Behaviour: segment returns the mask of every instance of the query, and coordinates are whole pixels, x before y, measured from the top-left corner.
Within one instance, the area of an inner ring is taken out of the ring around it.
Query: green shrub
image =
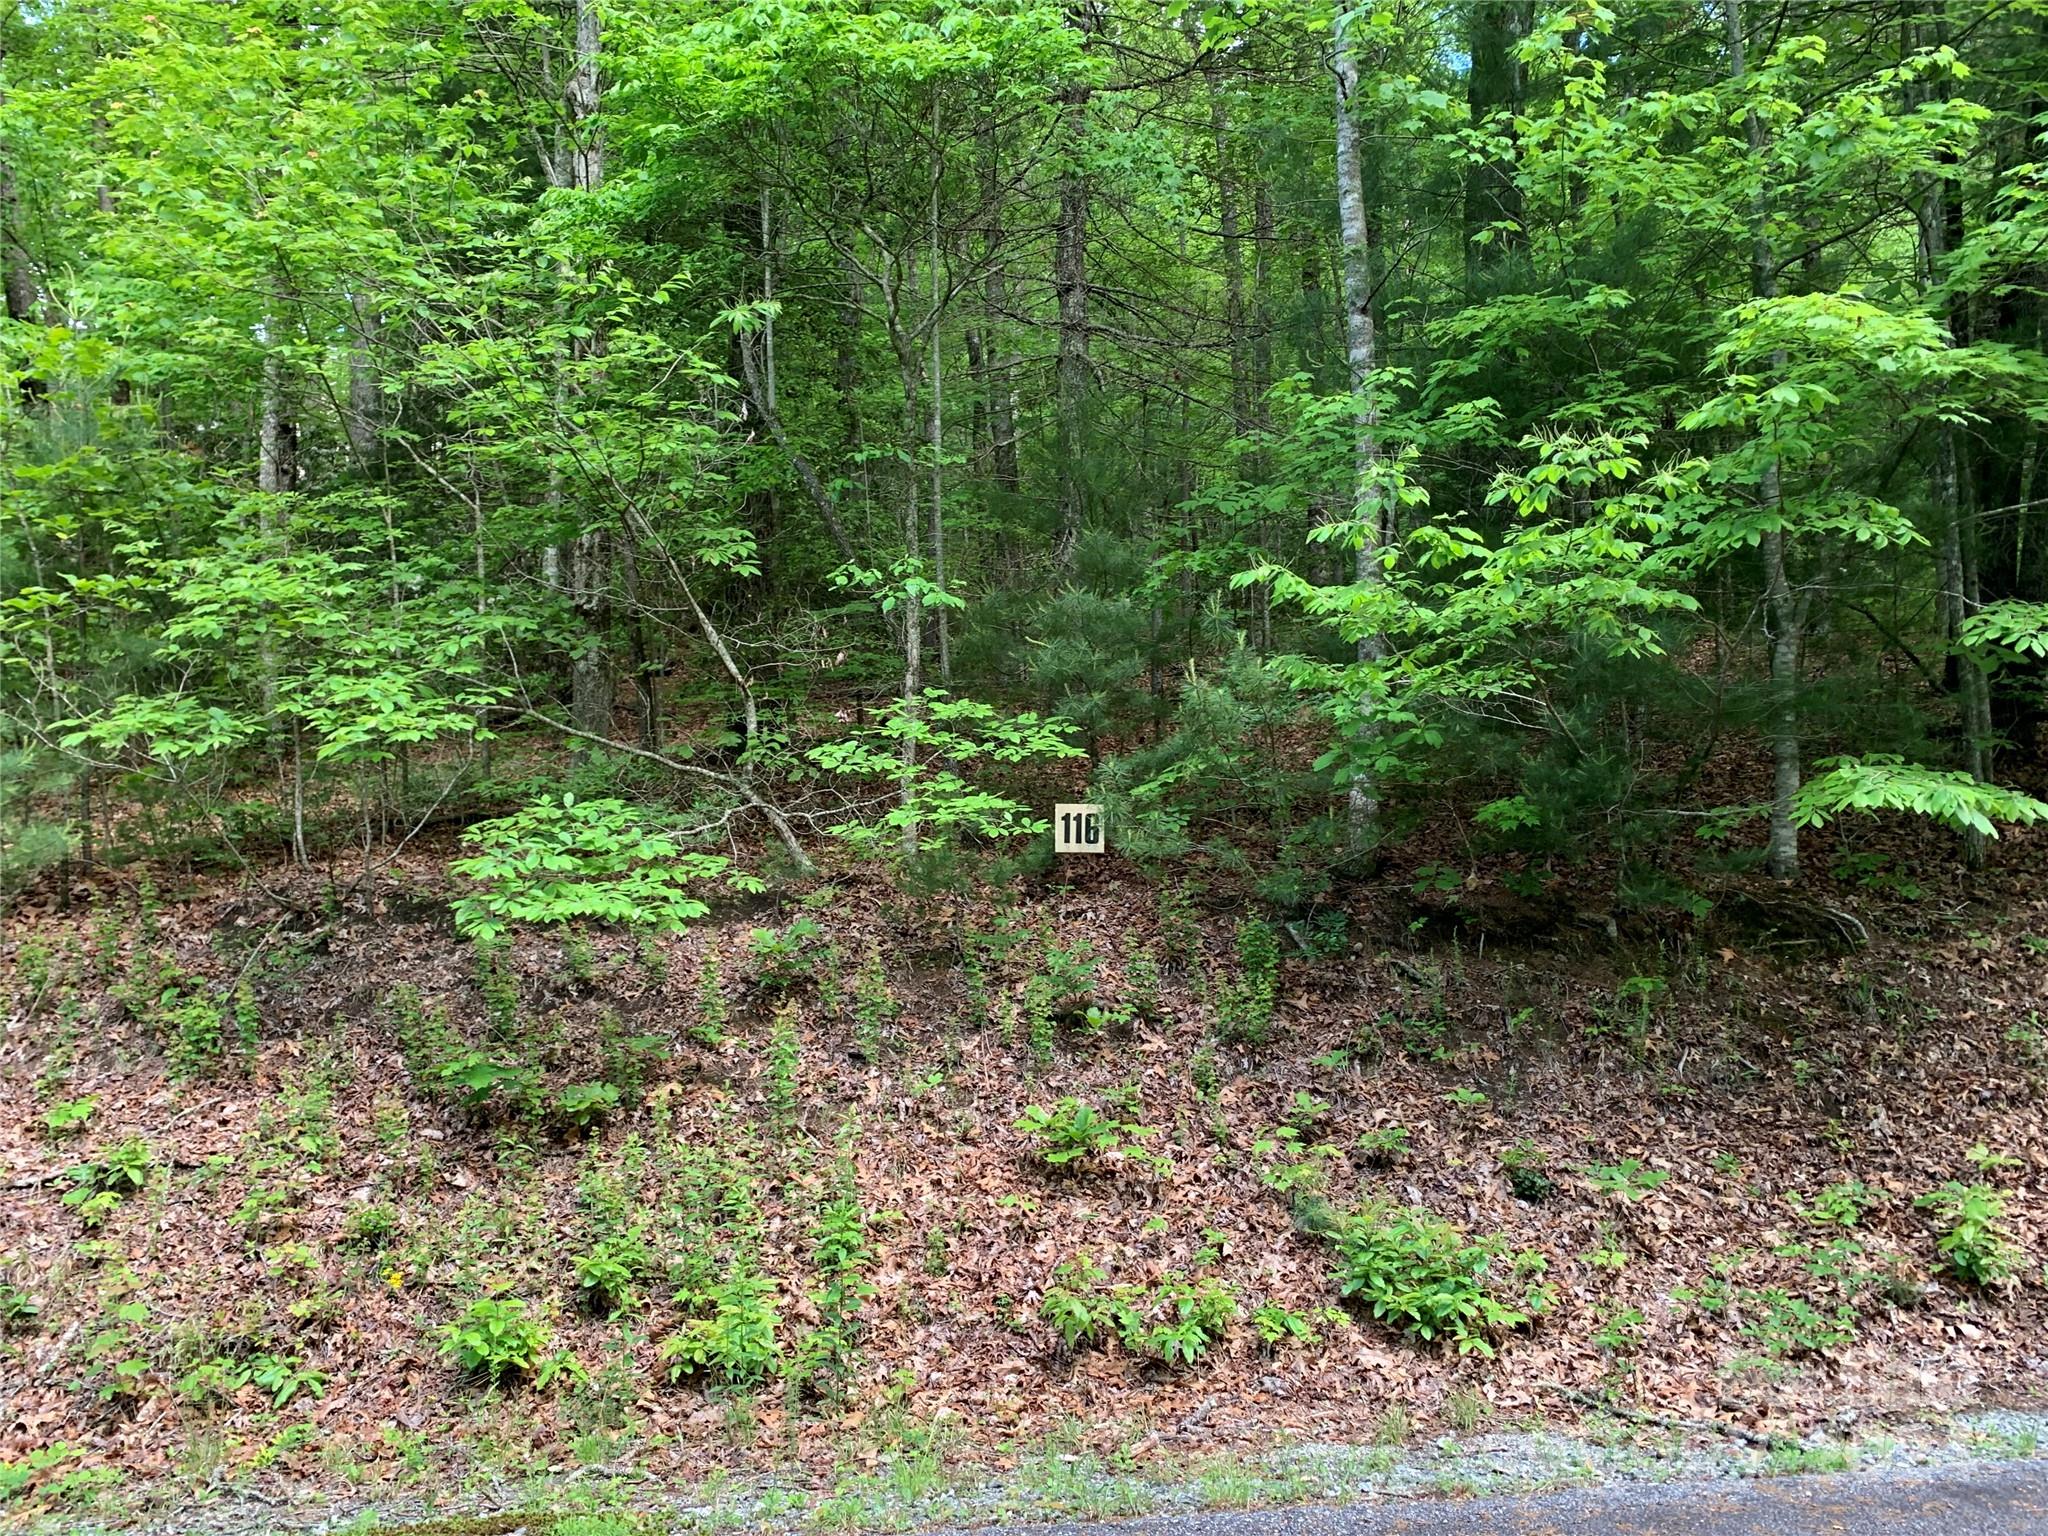
[[[751,932],[749,946],[754,962],[754,984],[765,991],[777,993],[785,992],[813,979],[824,949],[822,928],[808,916],[797,917],[786,929],[755,928]]]
[[[651,1262],[644,1237],[637,1227],[600,1238],[585,1252],[572,1256],[571,1263],[583,1307],[593,1314],[613,1319],[638,1303],[634,1287]]]
[[[1848,1229],[1858,1227],[1867,1213],[1882,1203],[1882,1196],[1860,1181],[1849,1179],[1827,1186],[1807,1205],[1795,1195],[1787,1197],[1789,1202],[1802,1218],[1814,1224]]]
[[[555,1101],[556,1112],[563,1121],[580,1131],[588,1131],[616,1110],[621,1100],[620,1090],[611,1083],[578,1083],[565,1087],[557,1093]]]
[[[1157,1135],[1156,1128],[1114,1118],[1085,1101],[1068,1095],[1051,1106],[1029,1105],[1015,1123],[1015,1128],[1036,1141],[1038,1158],[1050,1167],[1058,1168],[1124,1151],[1127,1144]]]
[[[434,1078],[441,1091],[456,1095],[464,1109],[473,1113],[483,1110],[496,1095],[515,1105],[531,1103],[539,1085],[539,1072],[531,1066],[508,1058],[504,1054],[480,1048],[464,1048],[439,1065]]]
[[[366,1252],[383,1250],[391,1244],[398,1234],[399,1224],[397,1212],[390,1204],[379,1202],[362,1207],[351,1213],[344,1225],[342,1241],[345,1246]]]
[[[1321,1341],[1320,1324],[1328,1314],[1322,1310],[1306,1314],[1297,1312],[1278,1303],[1269,1301],[1254,1308],[1249,1319],[1264,1348],[1270,1352],[1291,1344],[1313,1345]]]
[[[1292,1206],[1326,1193],[1329,1180],[1329,1165],[1343,1157],[1342,1150],[1326,1142],[1303,1147],[1301,1134],[1292,1124],[1275,1128],[1253,1143],[1253,1155],[1261,1161],[1260,1181]]]
[[[43,1127],[52,1140],[71,1135],[84,1128],[97,1108],[97,1100],[92,1095],[76,1099],[58,1100],[43,1114]]]
[[[162,1007],[153,1022],[168,1038],[168,1055],[173,1075],[180,1078],[192,1078],[205,1075],[223,1056],[226,1037],[226,1022],[219,1007],[202,997],[191,997]]]
[[[1554,1192],[1554,1184],[1547,1171],[1542,1154],[1532,1141],[1522,1140],[1503,1152],[1500,1159],[1512,1193],[1516,1198],[1533,1204],[1542,1202]]]
[[[455,903],[456,926],[466,937],[488,939],[502,935],[510,923],[611,923],[658,931],[677,931],[708,912],[706,904],[688,891],[695,882],[724,877],[738,889],[760,890],[759,880],[735,875],[725,856],[685,851],[678,835],[645,812],[617,799],[581,799],[565,793],[558,802],[543,799],[513,814],[471,827],[462,839],[477,852],[451,863],[451,872],[476,883],[478,890]]]
[[[1598,1193],[1612,1196],[1627,1204],[1635,1204],[1646,1198],[1671,1177],[1669,1171],[1648,1166],[1640,1159],[1630,1156],[1613,1165],[1587,1165],[1580,1170]]]
[[[1408,1155],[1410,1148],[1410,1131],[1399,1124],[1368,1130],[1360,1135],[1355,1144],[1359,1156],[1369,1165],[1384,1168],[1392,1167]]]
[[[771,1374],[780,1363],[779,1317],[775,1281],[740,1265],[721,1281],[702,1288],[680,1292],[676,1302],[699,1315],[688,1317],[681,1326],[658,1346],[657,1353],[672,1381],[701,1373],[737,1384],[753,1383]]]
[[[467,1373],[496,1385],[508,1376],[536,1374],[553,1337],[544,1322],[529,1315],[526,1302],[512,1297],[487,1297],[471,1302],[461,1317],[445,1325],[441,1332],[441,1351]]]
[[[1856,1335],[1856,1312],[1845,1303],[1826,1313],[1780,1287],[1738,1291],[1732,1299],[1742,1315],[1741,1332],[1756,1342],[1771,1360],[1822,1354],[1853,1342]]]
[[[1256,918],[1241,921],[1236,928],[1236,972],[1218,979],[1213,990],[1218,1034],[1223,1040],[1252,1044],[1263,1043],[1270,1034],[1277,992],[1279,947],[1273,926]]]
[[[1305,1090],[1297,1090],[1290,1098],[1283,1120],[1284,1124],[1305,1135],[1324,1123],[1330,1117],[1333,1107],[1330,1102]]]
[[[715,1049],[725,1041],[729,1010],[723,988],[719,959],[715,949],[707,947],[700,964],[696,987],[696,1017],[690,1027],[691,1036],[702,1044]]]
[[[62,1203],[76,1212],[88,1228],[99,1227],[122,1199],[144,1187],[149,1180],[151,1155],[147,1142],[140,1138],[131,1138],[109,1149],[100,1160],[77,1165],[66,1171],[73,1187],[62,1196]]]
[[[1192,1277],[1174,1270],[1149,1287],[1130,1283],[1104,1290],[1107,1274],[1083,1253],[1058,1265],[1039,1305],[1039,1316],[1054,1327],[1067,1351],[1115,1338],[1130,1352],[1169,1364],[1191,1364],[1222,1338],[1237,1313],[1237,1301],[1226,1284],[1212,1277]]]
[[[2006,1199],[2002,1192],[1984,1183],[1966,1184],[1952,1180],[1914,1201],[1917,1208],[1933,1211],[1941,1231],[1937,1246],[1944,1265],[1959,1278],[1981,1286],[1996,1284],[2010,1277],[2018,1267],[2018,1255],[2004,1222]]]
[[[1191,1277],[1171,1271],[1150,1289],[1124,1285],[1115,1292],[1118,1334],[1124,1345],[1134,1353],[1170,1364],[1191,1364],[1221,1339],[1238,1312],[1235,1298],[1225,1283],[1212,1277]]]
[[[35,1297],[12,1282],[0,1282],[0,1329],[12,1332],[31,1332],[37,1327],[41,1311],[41,1303]]]
[[[1335,1235],[1340,1291],[1345,1297],[1368,1308],[1376,1318],[1428,1341],[1447,1338],[1462,1353],[1492,1354],[1496,1336],[1530,1321],[1530,1312],[1503,1301],[1489,1285],[1487,1271],[1498,1245],[1468,1242],[1458,1229],[1424,1209],[1373,1202],[1343,1222]]]
[[[901,1007],[890,989],[879,948],[871,947],[865,960],[855,975],[852,998],[856,1042],[863,1060],[873,1063],[881,1059]]]

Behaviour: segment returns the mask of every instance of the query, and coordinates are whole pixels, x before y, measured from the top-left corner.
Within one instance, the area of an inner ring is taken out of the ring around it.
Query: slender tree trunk
[[[1004,249],[1006,242],[1003,196],[996,139],[992,128],[983,133],[984,196],[986,205],[984,303],[988,316],[985,340],[988,370],[987,403],[990,418],[991,460],[994,485],[1004,497],[1014,498],[1022,489],[1017,445],[1015,383],[1019,360],[1006,342],[1011,333],[1007,323],[1009,303]]]
[[[932,109],[933,163],[929,218],[929,254],[930,402],[928,444],[930,455],[930,534],[934,585],[943,593],[947,582],[947,551],[944,512],[942,452],[943,448],[941,315],[943,270],[939,233],[939,191],[941,166],[936,159],[941,155],[939,100],[935,95]],[[935,611],[939,673],[943,684],[951,685],[951,665],[949,612],[942,604]]]
[[[1364,195],[1362,142],[1356,109],[1362,101],[1360,60],[1349,35],[1349,15],[1341,10],[1333,25],[1333,52],[1336,81],[1335,119],[1336,169],[1349,382],[1356,400],[1353,516],[1358,529],[1352,577],[1363,588],[1380,578],[1379,551],[1386,532],[1382,501],[1378,412],[1372,396],[1378,362],[1373,289],[1373,238]],[[1367,851],[1378,836],[1379,801],[1376,774],[1364,764],[1378,737],[1370,697],[1354,701],[1360,715],[1352,737],[1356,761],[1348,792],[1348,847],[1354,855]],[[1356,640],[1356,661],[1364,674],[1384,658],[1383,638],[1369,631]]]
[[[904,855],[915,855],[919,848],[919,829],[915,800],[917,745],[912,727],[922,714],[924,605],[916,587],[911,586],[903,603],[903,632],[904,670],[902,704],[905,732],[901,747],[902,774],[899,798],[905,814],[901,845]],[[919,560],[918,476],[914,460],[906,465],[905,498],[902,522],[906,562],[914,569]],[[913,363],[906,362],[903,376],[904,403],[903,438],[908,445],[916,443],[919,433],[918,387]]]
[[[1940,610],[1961,708],[1967,772],[1978,782],[1989,782],[1991,726],[1988,676],[1963,649],[1961,629],[1979,601],[1975,544],[1962,491],[1957,434],[1954,425],[1945,419],[1936,423],[1930,488],[1938,529],[1938,564],[1941,585]],[[1920,195],[1916,211],[1917,261],[1923,292],[1931,293],[1939,281],[1948,246],[1952,210],[1947,179],[1933,172],[1918,177]],[[1976,828],[1965,828],[1961,836],[1967,867],[1980,869],[1985,859],[1985,837]],[[1966,344],[1967,314],[1959,303],[1947,315],[1953,343]],[[1943,29],[1937,23],[1932,43],[1944,42]]]
[[[1268,394],[1273,384],[1273,307],[1271,286],[1274,244],[1276,238],[1274,209],[1270,189],[1263,178],[1254,185],[1254,237],[1253,304],[1250,341],[1255,426],[1263,427],[1268,424]]]
[[[582,632],[571,660],[571,715],[579,727],[595,736],[609,737],[616,703],[616,682],[607,648],[612,616],[613,554],[610,528],[593,518],[586,522],[552,561],[565,582],[570,604],[580,620]],[[574,67],[565,85],[566,138],[549,176],[554,185],[593,194],[603,187],[606,148],[598,115],[603,94],[598,66],[603,25],[597,0],[574,0]],[[573,361],[584,362],[603,355],[604,343],[600,334],[574,343]],[[568,387],[579,393],[586,382],[578,379]],[[563,431],[576,430],[564,419]]]
[[[1766,865],[1773,878],[1789,882],[1799,875],[1799,838],[1793,810],[1804,772],[1799,716],[1800,669],[1807,601],[1795,594],[1790,577],[1788,539],[1780,527],[1765,534],[1761,541],[1765,613],[1769,628],[1770,730],[1773,764],[1773,778]],[[1765,189],[1767,137],[1761,118],[1752,110],[1745,112],[1745,130],[1759,185],[1752,206],[1752,292],[1760,300],[1778,295],[1778,265],[1769,226],[1770,209]],[[1725,0],[1730,79],[1739,85],[1746,75],[1745,36],[1740,0]],[[1759,498],[1766,507],[1780,507],[1783,501],[1780,465],[1774,454],[1759,475]],[[1782,352],[1773,357],[1773,372],[1783,372],[1787,359]]]
[[[1511,117],[1521,103],[1523,70],[1516,50],[1531,28],[1533,7],[1528,0],[1472,0],[1468,36],[1470,63],[1467,79],[1469,120],[1473,130],[1485,130],[1498,113]],[[1511,158],[1489,152],[1469,163],[1464,178],[1467,279],[1483,265],[1484,246],[1475,237],[1497,225],[1505,225],[1492,238],[1491,248],[1502,253],[1524,248],[1523,205]],[[1512,138],[1512,126],[1504,130]]]
[[[1062,92],[1062,152],[1054,242],[1054,284],[1059,304],[1055,388],[1059,488],[1053,559],[1056,571],[1063,576],[1071,573],[1085,515],[1085,465],[1087,400],[1090,392],[1087,250],[1090,183],[1080,164],[1091,88],[1078,83]],[[1084,5],[1069,12],[1069,22],[1086,36],[1094,33],[1098,21],[1092,7]]]
[[[1219,225],[1219,241],[1224,283],[1226,341],[1231,373],[1230,394],[1234,429],[1241,433],[1248,429],[1251,419],[1249,390],[1250,373],[1245,330],[1246,301],[1238,190],[1222,62],[1214,61],[1205,67],[1212,144],[1216,162],[1215,177]]]

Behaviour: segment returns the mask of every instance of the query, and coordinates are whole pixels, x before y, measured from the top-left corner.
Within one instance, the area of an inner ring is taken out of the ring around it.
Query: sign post
[[[1098,854],[1106,852],[1106,834],[1102,807],[1098,804],[1056,804],[1053,809],[1053,845],[1055,853],[1075,853]]]

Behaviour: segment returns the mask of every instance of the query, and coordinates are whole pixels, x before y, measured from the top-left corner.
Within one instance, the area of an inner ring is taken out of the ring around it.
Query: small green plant
[[[1270,1036],[1276,1001],[1280,950],[1273,926],[1259,919],[1245,919],[1236,926],[1236,972],[1216,979],[1212,989],[1218,1035],[1222,1040],[1254,1045],[1263,1043]]]
[[[473,970],[493,1038],[500,1042],[510,1042],[518,1037],[520,1030],[520,989],[518,975],[511,961],[506,941],[500,936],[478,937],[473,950]]]
[[[1554,1183],[1548,1172],[1543,1154],[1533,1141],[1525,1139],[1516,1143],[1501,1154],[1500,1161],[1514,1197],[1533,1204],[1547,1200],[1554,1191]]]
[[[690,1027],[691,1036],[705,1046],[716,1048],[724,1043],[728,1026],[729,1010],[722,983],[718,956],[715,949],[707,947],[699,968],[696,990],[696,1016]]]
[[[73,1209],[88,1228],[98,1228],[123,1199],[146,1186],[150,1173],[151,1155],[147,1142],[139,1138],[130,1138],[109,1149],[99,1160],[77,1165],[66,1171],[73,1187],[62,1196],[62,1204]]]
[[[441,1351],[463,1371],[495,1385],[512,1376],[535,1374],[553,1340],[545,1323],[530,1315],[525,1301],[509,1297],[485,1297],[471,1302],[460,1317],[444,1326],[441,1333]]]
[[[399,1234],[399,1220],[396,1210],[388,1203],[379,1202],[358,1208],[351,1213],[344,1224],[342,1242],[344,1246],[363,1252],[381,1251],[389,1247]]]
[[[31,1294],[12,1282],[0,1282],[0,1330],[11,1332],[31,1332],[38,1326],[42,1304]]]
[[[1409,1155],[1411,1138],[1409,1130],[1404,1126],[1396,1124],[1372,1129],[1361,1134],[1355,1144],[1358,1154],[1368,1165],[1381,1168],[1393,1167]]]
[[[166,993],[166,999],[156,1013],[155,1024],[168,1038],[168,1056],[173,1076],[189,1079],[205,1075],[224,1054],[226,1036],[225,1021],[219,1007],[203,997],[182,997],[172,1002],[177,993]]]
[[[1341,1149],[1324,1142],[1303,1147],[1301,1133],[1290,1125],[1277,1127],[1253,1143],[1252,1153],[1261,1163],[1260,1182],[1298,1210],[1305,1202],[1320,1200],[1328,1188],[1330,1164],[1343,1158]]]
[[[2009,1279],[2018,1269],[2018,1254],[2004,1222],[2006,1198],[2002,1192],[1984,1183],[1967,1184],[1952,1180],[1916,1200],[1915,1207],[1933,1212],[1940,1230],[1937,1246],[1943,1265],[1959,1278],[1982,1287]]]
[[[1222,1280],[1170,1272],[1152,1287],[1121,1286],[1114,1293],[1119,1338],[1133,1353],[1172,1365],[1191,1365],[1220,1340],[1237,1313],[1236,1299]]]
[[[724,878],[737,888],[759,891],[759,880],[734,875],[729,858],[685,849],[678,835],[643,810],[616,799],[580,800],[566,793],[558,800],[540,800],[513,814],[472,826],[462,838],[475,852],[450,864],[450,871],[474,883],[476,890],[455,902],[456,928],[469,938],[495,939],[514,923],[556,924],[609,923],[656,931],[678,931],[709,910],[690,888],[702,881]]]
[[[753,958],[754,984],[764,991],[777,994],[784,993],[813,979],[823,948],[823,930],[809,916],[799,916],[784,929],[756,928],[751,931],[748,947]]]
[[[842,1380],[852,1368],[859,1331],[859,1310],[876,1290],[864,1273],[874,1256],[868,1233],[869,1218],[855,1192],[852,1164],[848,1161],[841,1166],[841,1192],[820,1207],[815,1228],[814,1260],[820,1275],[820,1285],[808,1294],[817,1319],[803,1340],[792,1374],[809,1389],[822,1392]]]
[[[855,1039],[862,1058],[870,1063],[880,1061],[901,1008],[890,990],[879,947],[871,947],[865,960],[855,975],[852,993]]]
[[[623,1102],[637,1106],[642,1102],[644,1086],[650,1065],[668,1052],[671,1042],[657,1034],[628,1035],[615,1012],[608,1008],[600,1013],[599,1033],[603,1080],[618,1089]]]
[[[1107,1276],[1087,1254],[1081,1254],[1060,1263],[1040,1302],[1040,1316],[1053,1326],[1067,1351],[1100,1341],[1111,1325],[1112,1314],[1105,1298],[1099,1294]]]
[[[1482,1091],[1461,1085],[1449,1091],[1443,1096],[1445,1102],[1455,1108],[1481,1108],[1487,1106],[1490,1101],[1488,1095]]]
[[[79,1098],[60,1100],[52,1104],[44,1113],[42,1121],[46,1134],[53,1139],[58,1139],[77,1133],[89,1122],[97,1107],[97,1099],[90,1095]]]
[[[1528,1322],[1531,1314],[1502,1300],[1488,1282],[1488,1267],[1498,1250],[1497,1244],[1469,1242],[1459,1230],[1425,1209],[1373,1201],[1343,1223],[1335,1235],[1340,1292],[1392,1326],[1428,1341],[1446,1339],[1462,1353],[1492,1355],[1496,1336]]]
[[[252,983],[246,977],[236,983],[232,999],[232,1014],[235,1027],[236,1047],[245,1059],[254,1056],[261,1042],[262,1016]]]
[[[636,1284],[651,1262],[643,1233],[636,1227],[599,1238],[589,1249],[570,1258],[583,1309],[595,1315],[613,1319],[637,1304]]]
[[[1757,1343],[1767,1358],[1775,1361],[1822,1354],[1853,1342],[1857,1332],[1855,1308],[1843,1303],[1827,1313],[1780,1287],[1767,1288],[1737,1291],[1730,1298],[1734,1310],[1741,1315],[1740,1332]]]
[[[570,927],[563,937],[562,945],[563,967],[570,978],[577,986],[589,990],[596,982],[596,955],[588,932],[579,924]]]
[[[1084,1161],[1108,1157],[1126,1150],[1129,1144],[1157,1135],[1156,1128],[1112,1117],[1088,1102],[1069,1096],[1050,1106],[1029,1105],[1015,1122],[1015,1128],[1035,1140],[1038,1158],[1049,1167],[1062,1168]]]
[[[1290,1098],[1282,1122],[1306,1136],[1330,1117],[1333,1107],[1330,1102],[1304,1090],[1297,1090]]]
[[[1592,1336],[1595,1347],[1608,1354],[1620,1356],[1635,1355],[1642,1346],[1646,1324],[1645,1316],[1638,1307],[1616,1307],[1603,1314]]]
[[[1622,1244],[1621,1236],[1611,1224],[1602,1223],[1598,1230],[1594,1247],[1580,1256],[1591,1267],[1618,1273],[1627,1267],[1628,1255]]]
[[[771,1024],[767,1053],[768,1086],[767,1093],[771,1121],[779,1135],[792,1136],[798,1128],[800,1105],[799,1075],[801,1064],[802,1046],[794,1005],[785,1005],[776,1012]]]
[[[621,1099],[620,1089],[608,1082],[572,1084],[560,1090],[555,1096],[555,1110],[561,1120],[581,1132],[587,1132],[610,1116],[619,1106]]]
[[[1993,1151],[1983,1141],[1975,1144],[1965,1152],[1964,1158],[1980,1176],[1986,1176],[2021,1166],[2022,1160],[2009,1154]]]
[[[1648,1166],[1641,1159],[1630,1157],[1612,1165],[1587,1165],[1580,1170],[1598,1193],[1613,1197],[1626,1205],[1633,1205],[1645,1199],[1670,1178],[1669,1171]]]
[[[1468,1435],[1477,1430],[1491,1414],[1492,1406],[1482,1394],[1469,1388],[1458,1388],[1446,1395],[1444,1408],[1445,1416],[1455,1433]]]
[[[780,1363],[779,1316],[775,1282],[742,1264],[718,1282],[679,1291],[675,1300],[692,1314],[656,1348],[671,1381],[703,1373],[736,1384],[750,1384],[772,1373]]]
[[[540,1084],[538,1070],[501,1052],[477,1047],[461,1049],[439,1065],[434,1078],[441,1091],[455,1095],[464,1109],[473,1114],[482,1112],[496,1098],[516,1108],[532,1102]]]
[[[1330,1309],[1321,1309],[1308,1313],[1298,1312],[1276,1302],[1268,1301],[1254,1308],[1250,1315],[1250,1321],[1264,1348],[1270,1353],[1291,1345],[1312,1346],[1320,1342],[1322,1325],[1341,1316]]]
[[[1815,1225],[1851,1230],[1861,1225],[1866,1214],[1881,1203],[1883,1197],[1860,1181],[1850,1179],[1831,1184],[1817,1194],[1809,1206],[1795,1195],[1787,1197],[1794,1210],[1805,1220]]]
[[[1191,1365],[1222,1337],[1238,1312],[1235,1298],[1223,1282],[1212,1277],[1193,1277],[1178,1271],[1168,1272],[1150,1287],[1127,1283],[1105,1291],[1106,1273],[1084,1253],[1058,1265],[1040,1303],[1039,1316],[1054,1327],[1067,1351],[1114,1337],[1133,1353],[1172,1365]]]

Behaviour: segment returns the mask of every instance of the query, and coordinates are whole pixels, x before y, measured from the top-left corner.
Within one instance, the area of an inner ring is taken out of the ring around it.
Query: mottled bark
[[[1788,540],[1782,528],[1773,528],[1761,537],[1764,611],[1769,638],[1769,732],[1773,766],[1766,867],[1775,879],[1790,881],[1799,874],[1799,838],[1793,810],[1804,772],[1799,712],[1801,654],[1809,594],[1796,594],[1790,578]],[[1761,300],[1778,295],[1778,265],[1769,226],[1770,210],[1763,188],[1768,141],[1762,121],[1754,111],[1745,111],[1745,133],[1760,184],[1752,205],[1752,293]],[[1746,73],[1745,37],[1740,0],[1724,0],[1730,79],[1739,86]],[[1759,500],[1765,508],[1778,509],[1783,503],[1780,464],[1774,456],[1767,461],[1759,477]],[[1772,357],[1773,372],[1782,372],[1787,361],[1780,352]]]
[[[1358,525],[1352,579],[1362,587],[1379,580],[1378,554],[1386,531],[1381,492],[1379,420],[1373,397],[1378,348],[1373,286],[1373,236],[1364,194],[1362,137],[1359,122],[1362,65],[1349,35],[1348,14],[1341,11],[1333,24],[1334,71],[1336,76],[1335,153],[1349,384],[1356,398],[1353,517]],[[1352,741],[1356,760],[1348,792],[1348,846],[1354,854],[1368,850],[1378,835],[1379,805],[1377,777],[1362,761],[1371,754],[1377,735],[1370,698],[1355,700],[1359,716]],[[1383,638],[1370,630],[1356,641],[1356,659],[1363,671],[1384,658]]]
[[[1070,574],[1085,516],[1085,466],[1087,405],[1091,382],[1089,355],[1087,246],[1091,187],[1081,161],[1091,87],[1079,82],[1061,92],[1062,160],[1058,179],[1053,278],[1058,304],[1055,392],[1058,497],[1053,559],[1057,573]],[[1098,17],[1086,6],[1070,11],[1069,22],[1086,36],[1094,33]]]

